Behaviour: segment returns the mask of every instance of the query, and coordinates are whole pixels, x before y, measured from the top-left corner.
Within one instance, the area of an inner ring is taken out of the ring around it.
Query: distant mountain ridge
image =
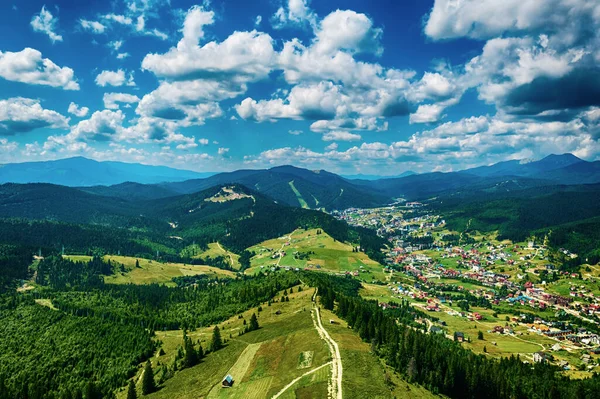
[[[213,173],[201,173],[162,166],[156,166],[110,161],[101,162],[82,157],[74,157],[59,160],[5,164],[0,166],[0,183],[47,183],[74,187],[75,186],[112,185],[128,182],[133,182],[145,184],[151,184],[212,176]]]
[[[591,184],[600,183],[600,161],[591,162],[585,161],[571,154],[550,155],[538,161],[527,162],[515,160],[453,172],[435,172],[372,180],[363,179],[352,179],[322,170],[309,170],[291,166],[280,166],[267,169],[243,170],[214,174],[207,176],[198,173],[167,168],[114,162],[98,162],[80,158],[72,158],[59,161],[23,164],[13,164],[0,167],[0,182],[11,181],[15,175],[20,176],[22,184],[36,179],[55,184],[74,186],[87,193],[126,200],[152,200],[194,193],[225,184],[239,184],[269,197],[282,204],[303,208],[332,210],[353,207],[371,207],[387,205],[396,199],[419,200],[441,195],[471,195],[478,192],[490,194],[512,192],[546,186]],[[81,165],[89,165],[92,169],[86,169]],[[116,185],[110,181],[120,181]]]

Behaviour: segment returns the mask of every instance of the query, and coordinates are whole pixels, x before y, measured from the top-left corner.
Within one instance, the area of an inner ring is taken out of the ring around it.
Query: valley
[[[411,193],[363,206],[365,198],[337,200],[356,189],[388,194],[397,181],[349,181],[331,174],[284,168],[264,174],[260,171],[241,171],[244,182],[217,175],[220,184],[193,192],[200,182],[144,185],[140,195],[123,196],[123,188],[75,188],[43,184],[3,185],[0,189],[0,323],[2,336],[11,337],[0,344],[0,385],[9,397],[27,392],[27,396],[45,398],[45,391],[61,397],[130,397],[132,388],[139,397],[172,398],[418,398],[475,396],[487,383],[506,390],[506,378],[493,382],[484,377],[485,370],[519,376],[511,384],[519,389],[591,390],[595,386],[600,368],[600,274],[597,236],[584,233],[597,226],[597,185],[533,185],[501,191],[480,180],[481,169],[461,183],[469,186],[436,192],[434,196]],[[282,202],[284,191],[272,198],[264,194],[266,186],[290,188],[292,206]],[[437,176],[410,175],[399,179],[422,179],[421,191]],[[463,382],[468,369],[474,379],[469,386]],[[27,338],[37,342],[20,351]],[[79,358],[72,356],[76,347],[85,354]],[[54,364],[68,365],[57,374]],[[343,185],[324,186],[321,179]],[[544,379],[534,379],[532,373],[543,373]],[[250,180],[260,191],[246,187]]]

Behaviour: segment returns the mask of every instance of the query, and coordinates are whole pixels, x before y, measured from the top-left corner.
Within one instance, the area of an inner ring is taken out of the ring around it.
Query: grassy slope
[[[257,313],[261,328],[257,331],[252,332],[239,337],[238,332],[243,326],[243,321],[236,316],[220,324],[223,338],[228,341],[225,348],[208,356],[197,366],[177,372],[173,378],[166,381],[159,391],[149,396],[151,398],[177,398],[182,399],[203,397],[226,398],[262,398],[272,396],[291,381],[308,371],[329,361],[329,353],[325,344],[319,337],[313,325],[310,314],[310,299],[313,291],[307,288],[304,292],[289,294],[290,302],[275,303],[270,307],[263,305],[263,311],[258,314],[256,308],[243,313],[244,319],[249,320],[252,313]],[[164,355],[153,359],[153,365],[171,363],[182,340],[182,331],[157,332],[157,339],[163,342]],[[207,347],[212,333],[212,326],[187,333],[193,341],[200,340],[203,347]],[[322,380],[302,386],[303,392],[317,398],[322,390]],[[234,387],[230,389],[220,388],[221,379],[229,373],[233,374],[235,381]],[[310,368],[301,368],[301,353],[312,352],[312,363]],[[118,393],[118,399],[125,398],[125,389]],[[282,310],[281,316],[274,313],[278,310]]]
[[[304,268],[308,265],[320,265],[323,271],[340,272],[360,270],[361,265],[367,272],[359,274],[361,279],[369,281],[374,278],[384,280],[385,276],[382,270],[382,266],[370,259],[366,254],[359,252],[352,252],[352,246],[335,240],[324,232],[318,235],[316,229],[306,230],[298,229],[287,236],[265,241],[248,249],[258,254],[251,259],[251,267],[247,273],[255,273],[262,266],[268,267],[276,263],[278,259],[271,259],[272,253],[283,249],[287,255],[281,259],[280,266],[287,266]],[[305,252],[311,251],[315,253],[310,255],[310,260],[295,259],[293,255],[294,251]],[[287,241],[291,245],[284,245]]]
[[[214,243],[209,243],[207,251],[201,251],[198,245],[191,245],[185,248],[181,253],[182,256],[189,255],[193,258],[205,258],[209,256],[213,258],[220,256],[227,258],[233,261],[233,268],[239,269],[240,265],[239,260],[240,255],[231,252],[226,250],[223,246],[216,242]]]
[[[116,284],[126,284],[130,283],[137,284],[163,283],[167,285],[174,285],[171,278],[189,275],[207,274],[209,278],[220,277],[234,277],[235,273],[209,266],[199,265],[186,265],[178,263],[164,263],[138,258],[140,268],[135,268],[136,258],[130,257],[107,255],[103,259],[125,265],[126,273],[117,272],[113,275],[104,277],[105,283]],[[77,261],[88,261],[92,258],[88,256],[67,255],[68,258]]]
[[[354,331],[348,328],[347,323],[328,310],[322,310],[322,315],[324,327],[339,345],[343,368],[343,378],[342,383],[343,395],[345,399],[354,399],[371,398],[375,399],[392,398],[420,399],[437,397],[422,387],[420,387],[406,382],[385,367],[382,363],[370,350],[370,345],[362,341]],[[387,373],[391,380],[391,384],[386,384],[384,376]],[[333,320],[338,324],[330,324],[328,320]]]
[[[309,209],[309,207],[307,203],[304,199],[301,194],[296,188],[294,185],[294,181],[293,180],[289,182],[289,185],[292,190],[296,196],[301,207],[305,209]]]

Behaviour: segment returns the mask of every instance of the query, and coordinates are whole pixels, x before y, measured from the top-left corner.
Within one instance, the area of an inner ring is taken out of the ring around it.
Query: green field
[[[173,378],[167,380],[161,387],[159,391],[147,397],[152,398],[176,398],[183,399],[203,397],[212,398],[263,398],[272,396],[295,379],[314,368],[329,362],[329,351],[315,329],[310,315],[311,297],[314,291],[306,287],[304,291],[289,294],[290,302],[274,302],[271,307],[264,303],[262,312],[257,312],[256,308],[243,313],[241,319],[236,316],[220,324],[221,334],[226,343],[225,348],[210,354],[196,366],[176,372]],[[323,369],[302,379],[287,391],[283,397],[320,397],[326,387],[328,375],[328,366]],[[154,367],[159,364],[171,364],[182,341],[182,330],[156,332],[156,339],[162,342],[163,355],[154,358],[152,362]],[[188,336],[195,342],[199,340],[204,348],[208,346],[213,326],[188,332]],[[238,336],[238,332],[243,328],[243,320],[248,320],[253,313],[257,313],[260,326],[259,330]],[[235,381],[233,388],[221,388],[221,379],[230,373]],[[307,353],[311,354],[311,364],[308,368],[304,361]],[[126,397],[124,388],[117,395],[119,399]],[[141,368],[136,378],[140,378]]]
[[[206,274],[211,278],[218,277],[234,277],[235,273],[209,266],[199,265],[188,265],[177,263],[164,263],[145,259],[111,255],[104,256],[105,261],[109,260],[118,264],[124,264],[125,272],[116,271],[114,275],[106,276],[104,278],[105,283],[114,284],[142,284],[161,283],[173,286],[172,278],[180,276]],[[74,261],[88,261],[92,258],[88,256],[72,255],[66,255],[64,256]],[[140,268],[135,268],[136,260],[138,260]]]
[[[220,243],[208,243],[208,249],[204,250],[200,249],[199,245],[191,245],[187,247],[181,251],[181,256],[188,256],[195,259],[200,258],[205,258],[209,257],[214,258],[221,256],[226,257],[224,258],[229,259],[230,263],[234,269],[239,269],[240,265],[239,260],[239,255],[226,250]]]
[[[377,399],[390,398],[423,399],[437,396],[423,388],[400,379],[397,374],[385,367],[380,360],[370,350],[370,344],[363,342],[353,330],[349,329],[347,323],[328,310],[321,310],[324,327],[339,346],[343,368],[342,390],[344,399],[358,399],[369,398]],[[390,379],[390,383],[386,383],[386,375]],[[328,320],[332,320],[337,324],[330,324]]]
[[[251,260],[251,267],[246,273],[254,273],[263,268],[268,268],[279,263],[280,267],[304,268],[308,267],[312,269],[332,272],[361,271],[358,278],[365,281],[370,281],[374,279],[385,280],[385,273],[383,273],[383,267],[361,252],[352,252],[352,246],[335,240],[324,232],[318,235],[316,229],[306,230],[299,229],[286,236],[266,241],[247,249],[257,254]],[[296,259],[293,252],[306,253],[310,252],[309,259]],[[280,259],[271,256],[281,250],[285,251],[286,255]]]

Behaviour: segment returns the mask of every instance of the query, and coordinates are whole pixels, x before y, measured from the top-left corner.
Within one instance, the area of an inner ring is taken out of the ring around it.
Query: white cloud
[[[121,40],[115,40],[117,41],[112,41],[107,44],[108,47],[115,51],[117,51],[122,47],[123,43],[123,41]]]
[[[276,29],[280,29],[288,25],[300,25],[307,24],[314,29],[317,23],[317,15],[309,8],[309,0],[287,0],[287,4],[279,8],[271,18],[271,22]]]
[[[420,105],[415,113],[410,114],[409,122],[412,124],[415,123],[431,123],[439,121],[441,119],[444,108],[443,106],[436,104],[428,104],[426,105]]]
[[[90,108],[86,107],[81,107],[76,104],[72,101],[69,105],[68,109],[68,113],[72,114],[78,117],[85,117],[88,113]]]
[[[50,128],[67,129],[69,120],[62,115],[52,110],[44,109],[38,100],[18,97],[4,100],[0,100],[0,135],[9,136],[22,133],[26,133],[39,128]]]
[[[333,131],[326,133],[322,136],[323,141],[354,141],[361,140],[362,137],[358,134],[354,134],[346,131]]]
[[[130,56],[130,54],[126,52],[125,53],[121,53],[117,54],[117,59],[124,59]]]
[[[262,21],[262,16],[260,15],[258,15],[255,19],[255,23],[254,23],[257,28],[261,23]]]
[[[39,32],[46,34],[50,38],[53,43],[57,41],[63,41],[63,37],[55,32],[58,18],[56,18],[43,6],[39,14],[34,15],[30,23],[34,31]]]
[[[337,150],[338,146],[338,144],[334,142],[325,147],[325,150],[330,151],[332,151]]]
[[[97,34],[101,34],[105,32],[106,28],[106,26],[101,23],[97,21],[86,20],[84,19],[80,19],[79,22],[81,27],[85,30],[91,31],[93,33]]]
[[[187,13],[182,31],[183,36],[177,45],[164,54],[147,54],[143,60],[141,68],[151,71],[159,77],[179,80],[204,78],[223,79],[234,79],[238,81],[249,81],[256,80],[266,77],[271,70],[274,54],[271,36],[254,31],[250,32],[242,32],[236,31],[221,43],[209,42],[200,47],[199,42],[204,38],[204,26],[213,23],[213,13],[196,6],[191,8]]]
[[[300,135],[304,132],[301,130],[289,130],[288,133],[292,135]]]
[[[132,103],[136,103],[140,101],[140,98],[134,95],[125,93],[104,93],[103,100],[105,109],[119,109],[118,103],[124,103],[128,104]]]
[[[209,144],[209,140],[205,138],[202,138],[198,139],[198,141],[201,145],[205,146]]]
[[[436,0],[425,26],[425,33],[430,37],[436,39],[446,39],[462,37],[485,38],[497,37],[506,32],[530,32],[538,29],[559,30],[567,25],[574,26],[582,15],[598,13],[598,3],[586,0],[515,0],[505,0],[501,1],[491,0]]]
[[[8,80],[30,84],[43,85],[62,88],[66,90],[79,90],[79,84],[74,76],[74,72],[71,68],[65,67],[60,67],[55,64],[48,58],[42,58],[42,54],[37,50],[30,48],[26,48],[20,52],[0,52],[0,77]]]
[[[136,111],[140,115],[155,117],[177,121],[186,125],[193,124],[203,124],[205,119],[219,117],[223,114],[218,102],[226,99],[233,98],[244,92],[246,88],[245,84],[239,85],[231,82],[196,79],[198,80],[175,82],[162,82],[157,89],[143,97]]]
[[[225,155],[229,152],[230,149],[228,148],[224,148],[220,147],[222,148],[218,148],[218,155],[224,156]]]
[[[109,14],[107,14],[103,16],[104,19],[118,23],[124,25],[131,25],[133,21],[132,20],[132,19],[123,15]]]
[[[116,71],[112,71],[104,70],[96,77],[95,81],[97,85],[104,87],[108,85],[118,87],[124,85],[131,86],[135,86],[133,75],[133,71],[129,73],[128,77],[125,76],[125,71],[119,69]]]
[[[67,137],[77,140],[84,141],[110,141],[123,131],[123,124],[125,117],[121,110],[113,111],[109,110],[95,111],[89,119],[81,121],[71,129],[71,132]]]

